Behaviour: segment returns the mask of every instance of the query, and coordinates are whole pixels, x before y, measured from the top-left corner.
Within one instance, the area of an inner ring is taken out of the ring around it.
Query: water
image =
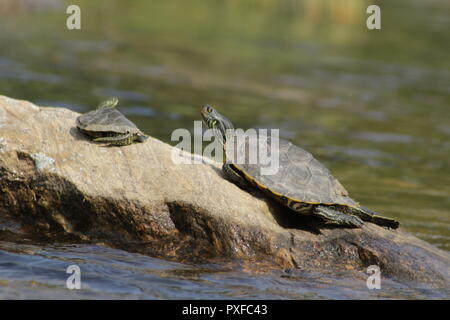
[[[242,270],[237,270],[215,265],[188,265],[165,261],[141,255],[94,245],[62,245],[42,246],[22,245],[0,242],[0,294],[3,299],[163,299],[350,299],[361,298],[366,299],[407,298],[411,299],[428,298],[441,299],[447,296],[449,292],[413,288],[387,280],[383,284],[383,291],[367,290],[365,279],[353,274],[342,274],[340,278],[319,274],[294,273],[285,271],[264,273],[260,275],[250,274]],[[72,264],[79,265],[81,272],[81,290],[70,290],[66,289],[67,269]]]
[[[46,0],[0,0],[0,94],[31,101],[40,105],[59,106],[82,112],[90,110],[105,97],[116,96],[121,100],[119,106],[143,131],[171,144],[170,133],[180,127],[193,130],[193,120],[200,120],[199,109],[204,102],[213,105],[232,120],[237,128],[262,127],[279,128],[282,136],[310,151],[333,172],[354,198],[366,206],[400,220],[404,229],[444,250],[450,250],[450,110],[450,42],[448,38],[450,3],[446,1],[377,1],[382,9],[382,30],[370,31],[365,28],[365,10],[371,1],[356,0],[252,1],[180,1],[121,1],[115,0],[77,1],[82,11],[82,31],[70,31],[65,28],[65,8],[70,1]],[[244,271],[215,266],[187,266],[97,246],[35,246],[24,248],[19,244],[3,243],[0,253],[0,297],[72,297],[76,296],[130,298],[271,298],[332,298],[377,297],[362,286],[364,282],[333,277],[323,284],[320,276],[272,274],[248,276]],[[76,293],[61,289],[66,276],[63,269],[73,259],[82,263],[91,274],[89,289]],[[445,294],[406,288],[398,284],[393,284],[386,294],[390,297],[433,297]]]

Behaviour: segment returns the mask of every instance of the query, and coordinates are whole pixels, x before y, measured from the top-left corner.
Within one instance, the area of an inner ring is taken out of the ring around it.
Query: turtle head
[[[231,132],[234,128],[234,127],[230,120],[216,111],[214,108],[209,105],[204,105],[202,108],[201,113],[203,121],[208,128],[213,130],[214,135],[219,142],[224,145],[226,141],[226,139],[230,136]]]

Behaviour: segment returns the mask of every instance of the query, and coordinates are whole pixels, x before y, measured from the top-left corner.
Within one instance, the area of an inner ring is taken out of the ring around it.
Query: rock
[[[238,262],[253,270],[265,270],[269,268],[289,268],[318,272],[341,272],[352,270],[362,273],[371,265],[379,266],[383,276],[408,283],[412,281],[434,287],[448,287],[450,259],[449,254],[401,230],[390,230],[367,223],[362,229],[335,228],[324,225],[318,220],[297,215],[256,193],[251,194],[240,189],[222,177],[219,164],[206,160],[206,164],[176,165],[171,161],[172,147],[152,137],[144,143],[121,147],[106,147],[90,142],[85,135],[75,128],[75,119],[80,114],[63,108],[38,107],[28,102],[0,96],[0,231],[0,238],[16,241],[48,241],[101,242],[127,250],[178,261],[213,261]]]

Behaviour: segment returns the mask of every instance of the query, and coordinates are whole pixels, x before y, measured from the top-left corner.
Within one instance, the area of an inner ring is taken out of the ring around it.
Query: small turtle
[[[345,188],[331,174],[329,170],[325,167],[308,152],[286,140],[279,139],[278,148],[271,147],[271,138],[258,136],[257,140],[245,139],[229,139],[236,135],[232,122],[207,104],[202,108],[201,114],[204,122],[208,128],[212,129],[215,137],[223,146],[227,159],[222,168],[223,173],[227,179],[244,189],[251,187],[256,187],[294,211],[303,214],[316,216],[321,218],[327,223],[338,225],[354,227],[361,227],[365,221],[396,229],[400,222],[382,216],[371,210],[361,206],[357,202],[350,198]],[[278,154],[279,167],[275,174],[262,174],[261,167],[259,156],[255,164],[250,163],[249,157],[241,157],[244,161],[230,160],[230,153],[227,149],[232,149],[234,155],[242,155],[254,142],[268,148],[271,153]],[[227,139],[234,142],[227,144]]]
[[[134,142],[143,142],[148,139],[148,136],[142,133],[133,122],[129,120],[119,111],[115,107],[118,102],[118,98],[112,98],[99,104],[97,109],[77,117],[76,122],[77,128],[93,138],[93,142],[102,142],[110,145],[121,146],[132,144]]]

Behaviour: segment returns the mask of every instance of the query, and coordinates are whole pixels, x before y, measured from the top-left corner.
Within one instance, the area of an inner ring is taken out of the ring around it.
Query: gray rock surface
[[[390,230],[367,223],[362,229],[333,228],[322,224],[317,219],[300,217],[256,193],[251,194],[240,189],[222,177],[219,164],[209,161],[205,164],[177,165],[171,159],[173,147],[153,138],[144,143],[121,147],[106,147],[90,142],[86,136],[75,128],[75,119],[80,114],[63,108],[39,107],[27,102],[0,96],[0,238],[15,241],[46,241],[101,242],[127,250],[178,261],[206,261],[239,263],[253,270],[265,270],[269,268],[295,268],[307,271],[336,273],[351,270],[362,273],[371,265],[379,265],[383,276],[408,283],[412,281],[434,287],[449,287],[449,254],[401,230]]]

